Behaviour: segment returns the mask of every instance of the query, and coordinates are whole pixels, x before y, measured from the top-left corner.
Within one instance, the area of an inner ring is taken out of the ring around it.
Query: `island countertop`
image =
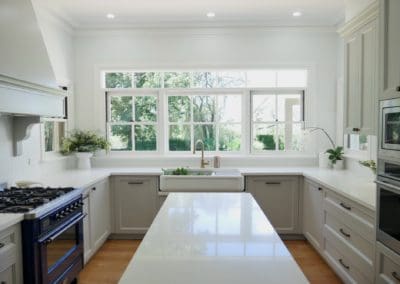
[[[264,214],[250,193],[171,193],[159,212],[137,251],[127,267],[119,283],[173,284],[188,283],[194,284],[213,283],[224,284],[249,283],[254,284],[263,283],[308,283],[306,278]]]

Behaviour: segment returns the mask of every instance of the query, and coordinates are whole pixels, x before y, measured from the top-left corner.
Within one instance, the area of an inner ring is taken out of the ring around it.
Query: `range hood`
[[[0,54],[0,113],[5,113],[14,115],[35,116],[62,117],[65,115],[64,110],[64,100],[66,93],[57,86],[56,80],[42,33],[31,0],[0,0]]]

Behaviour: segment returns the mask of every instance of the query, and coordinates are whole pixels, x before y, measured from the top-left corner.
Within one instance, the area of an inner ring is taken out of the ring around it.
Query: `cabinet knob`
[[[400,87],[399,85],[396,89],[397,92],[400,92]]]
[[[92,187],[92,191],[96,191],[96,187]]]
[[[4,243],[0,243],[0,248],[2,248],[6,245]]]
[[[318,190],[321,191],[323,189],[320,187],[318,187]]]

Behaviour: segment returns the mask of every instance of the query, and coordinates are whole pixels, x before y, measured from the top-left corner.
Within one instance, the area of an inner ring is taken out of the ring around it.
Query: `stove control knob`
[[[56,213],[55,218],[57,220],[59,220],[61,218],[60,213]]]

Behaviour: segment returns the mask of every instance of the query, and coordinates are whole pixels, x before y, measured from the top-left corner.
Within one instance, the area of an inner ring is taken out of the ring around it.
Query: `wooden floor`
[[[80,274],[79,279],[79,284],[108,284],[117,283],[141,241],[133,240],[108,240],[103,246],[89,262]],[[307,241],[283,241],[286,245],[310,282],[318,284],[327,284],[342,283],[340,280],[325,262]]]

